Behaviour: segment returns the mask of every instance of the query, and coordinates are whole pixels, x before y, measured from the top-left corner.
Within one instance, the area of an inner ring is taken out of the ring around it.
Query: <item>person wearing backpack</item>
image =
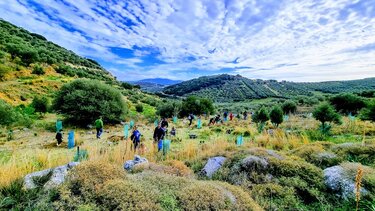
[[[100,115],[99,120],[98,118],[95,122],[95,125],[97,133],[96,135],[97,139],[100,139],[101,135],[103,131],[103,124],[104,126],[102,118]]]
[[[134,151],[137,151],[135,150],[139,147],[140,143],[141,134],[139,130],[138,131],[137,126],[134,126],[134,127],[131,137],[130,137],[133,143],[134,147]]]

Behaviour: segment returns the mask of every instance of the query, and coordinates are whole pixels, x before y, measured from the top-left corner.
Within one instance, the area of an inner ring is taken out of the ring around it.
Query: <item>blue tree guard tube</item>
[[[62,121],[58,120],[57,122],[56,120],[56,132],[60,132],[58,131],[62,130],[63,126],[62,128]]]
[[[170,148],[170,145],[171,141],[169,140],[163,140],[163,145],[162,149],[163,151],[163,155],[165,155],[169,152]]]
[[[289,120],[289,116],[288,115],[284,115],[283,119],[284,121],[288,121]]]
[[[241,135],[237,136],[237,138],[236,145],[239,146],[243,145],[243,139],[242,135]]]
[[[127,139],[128,139],[129,135],[129,126],[130,125],[126,124],[124,126],[124,138]]]
[[[154,122],[154,126],[157,127],[158,126],[158,122],[157,118]]]
[[[74,136],[74,132],[72,129],[68,134],[68,149],[70,149],[74,147],[75,145]]]
[[[201,119],[198,119],[197,122],[197,128],[200,129],[201,129],[202,125]]]
[[[132,119],[129,124],[130,124],[130,129],[132,129],[134,125],[134,121]]]
[[[173,121],[176,125],[177,121],[177,116],[174,116],[173,119]]]

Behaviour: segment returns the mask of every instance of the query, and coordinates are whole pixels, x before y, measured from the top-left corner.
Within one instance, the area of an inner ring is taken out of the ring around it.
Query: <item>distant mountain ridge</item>
[[[183,82],[182,80],[173,80],[165,78],[147,78],[149,79],[144,79],[137,81],[129,81],[128,83],[135,85],[139,85],[141,88],[141,90],[154,93],[155,92],[160,92],[162,91],[164,87],[176,84]]]
[[[143,79],[136,82],[139,83],[152,83],[162,85],[168,86],[169,85],[173,85],[179,83],[183,82],[181,81],[183,80],[175,80],[164,78],[149,78],[147,79]]]
[[[209,98],[216,102],[230,102],[241,101],[251,99],[257,99],[270,97],[283,98],[288,98],[299,95],[312,96],[314,91],[318,91],[328,93],[337,93],[351,91],[359,91],[375,89],[375,78],[370,78],[358,80],[346,81],[319,82],[317,83],[301,83],[284,81],[280,82],[273,80],[250,79],[239,75],[235,75],[221,74],[223,75],[205,76],[201,77],[163,88],[163,93],[167,95],[187,97],[185,96],[194,95]]]

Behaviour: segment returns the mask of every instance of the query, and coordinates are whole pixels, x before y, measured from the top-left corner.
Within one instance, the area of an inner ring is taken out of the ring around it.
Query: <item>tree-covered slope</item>
[[[6,21],[0,19],[0,79],[3,81],[7,74],[11,74],[12,71],[17,71],[30,68],[37,64],[47,67],[49,64],[57,72],[65,75],[90,78],[102,80],[112,80],[115,78],[98,63],[91,59],[84,58],[72,52],[49,41],[41,35],[29,32]]]
[[[306,88],[295,83],[285,82],[278,82],[274,80],[253,80],[237,75],[236,76],[223,74],[224,75],[206,76],[184,82],[174,85],[166,87],[163,91],[165,94],[172,95],[182,96],[195,95],[207,97],[217,102],[223,102],[240,101],[248,99],[257,99],[271,97],[287,98],[288,96],[297,95],[312,95]]]
[[[283,81],[279,82],[275,80],[254,80],[243,77],[239,75],[232,75],[222,74],[224,75],[206,76],[187,81],[164,88],[163,92],[168,95],[181,96],[198,95],[196,96],[207,97],[217,102],[228,102],[241,101],[249,99],[258,99],[270,97],[283,98],[289,98],[298,95],[302,95],[311,96],[313,91],[318,91],[326,93],[355,92],[366,90],[375,89],[375,78],[361,79],[363,80],[343,81],[324,82],[314,83],[299,83]]]

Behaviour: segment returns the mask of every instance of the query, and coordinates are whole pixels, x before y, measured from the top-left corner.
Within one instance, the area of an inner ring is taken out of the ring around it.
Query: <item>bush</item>
[[[362,109],[360,113],[360,118],[363,120],[369,120],[375,122],[375,100],[372,101],[368,104],[366,108]]]
[[[326,123],[334,122],[335,123],[339,123],[341,122],[341,118],[340,116],[334,109],[330,104],[326,103],[322,103],[314,109],[313,114],[314,118],[321,122],[321,130],[323,133],[327,133],[330,129],[330,124],[326,125]]]
[[[33,69],[32,74],[41,75],[45,74],[45,69],[44,71],[43,67],[38,64],[34,65]]]
[[[167,101],[167,102],[160,105],[157,108],[156,114],[162,117],[169,118],[174,117],[172,116],[178,115],[179,112],[181,108],[181,104],[182,103],[178,102]]]
[[[63,86],[57,94],[54,104],[54,109],[59,113],[63,114],[67,119],[69,121],[77,125],[85,126],[93,122],[99,116],[103,116],[104,121],[109,122],[119,122],[122,118],[126,111],[125,104],[119,91],[112,87],[95,80],[79,79]]]
[[[10,72],[11,70],[12,69],[8,66],[3,64],[0,64],[0,80],[3,80],[6,74]]]
[[[140,104],[138,104],[135,106],[136,110],[138,113],[142,113],[143,111],[143,105],[139,103]]]
[[[264,123],[268,121],[269,119],[269,115],[267,111],[264,107],[260,108],[259,110],[255,111],[255,112],[252,116],[252,120],[256,123]]]
[[[6,103],[5,101],[1,100],[0,101],[0,124],[6,126],[7,126],[15,122],[16,121],[16,117],[17,115],[14,110],[12,106]]]
[[[277,126],[283,122],[283,112],[279,106],[274,106],[276,107],[273,107],[271,111],[269,117],[270,115],[270,119],[273,124]]]
[[[46,97],[35,97],[32,102],[31,105],[35,110],[37,112],[39,112],[44,113],[48,111],[50,104],[49,99]]]
[[[212,101],[208,99],[196,97],[197,96],[190,96],[184,100],[183,101],[182,103],[180,115],[184,117],[184,116],[188,116],[189,114],[200,115],[205,113],[205,114],[209,115],[214,113],[215,109]]]
[[[292,101],[287,101],[282,104],[282,109],[285,115],[286,114],[295,113],[297,109],[297,105]]]
[[[352,94],[339,94],[341,95],[337,95],[329,99],[331,105],[333,105],[337,111],[343,114],[349,114],[349,113],[353,114],[357,114],[359,110],[360,110],[365,107],[365,103],[363,99],[360,97],[356,96]]]

